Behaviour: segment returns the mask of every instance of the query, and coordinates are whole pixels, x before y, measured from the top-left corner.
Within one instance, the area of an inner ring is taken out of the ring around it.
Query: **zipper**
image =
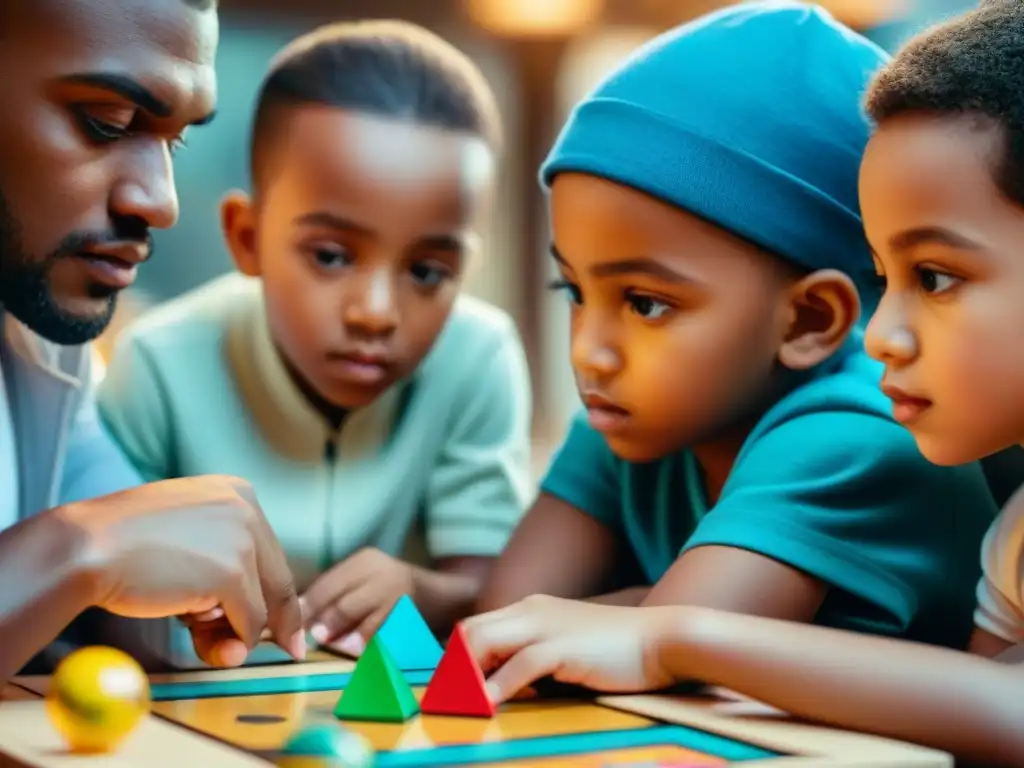
[[[324,460],[327,473],[327,486],[322,559],[320,566],[321,573],[326,572],[334,563],[333,517],[335,488],[335,467],[338,450],[338,432],[334,432],[328,436],[324,446]]]

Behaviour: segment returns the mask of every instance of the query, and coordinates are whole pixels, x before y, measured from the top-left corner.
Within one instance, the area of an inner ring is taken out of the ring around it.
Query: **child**
[[[884,62],[881,51],[813,7],[784,1],[733,6],[665,34],[638,52],[576,108],[541,173],[550,190],[554,258],[572,303],[572,361],[587,414],[576,420],[542,484],[542,494],[493,569],[479,606],[486,611],[536,593],[630,604],[688,603],[961,647],[968,643],[979,543],[997,511],[978,465],[937,468],[920,455],[911,436],[891,419],[889,402],[877,388],[881,370],[863,354],[857,285],[867,304],[873,303],[872,271],[857,204],[856,172],[870,128],[858,104],[869,77]],[[639,588],[602,596],[615,567],[638,559],[645,577]]]
[[[897,413],[929,459],[942,464],[963,463],[1024,439],[1024,262],[1019,251],[1024,236],[1024,7],[1020,2],[992,3],[924,33],[905,47],[874,82],[867,103],[879,126],[867,149],[860,179],[864,220],[887,291],[869,327],[869,350],[886,364],[884,381]],[[652,690],[676,680],[697,678],[737,690],[804,718],[924,744],[947,751],[973,763],[1024,766],[1024,668],[1006,665],[1020,660],[1024,633],[1024,495],[1022,491],[1010,502],[984,540],[973,656],[937,648],[695,608],[619,609],[538,597],[467,622],[468,637],[488,668],[508,660],[490,680],[499,700],[546,674],[605,690]],[[933,522],[921,520],[921,535]],[[983,658],[1001,653],[1000,663]]]
[[[459,293],[464,274],[477,257],[476,233],[492,191],[500,151],[499,116],[480,72],[461,54],[425,30],[398,22],[329,25],[297,39],[275,60],[260,92],[252,140],[253,199],[232,193],[221,208],[225,236],[239,270],[151,313],[120,338],[102,390],[100,409],[109,428],[147,479],[222,473],[249,478],[296,575],[314,639],[356,655],[401,594],[410,594],[438,632],[471,609],[488,562],[500,552],[528,503],[530,395],[525,359],[512,319],[497,309]],[[408,562],[422,524],[433,569]]]

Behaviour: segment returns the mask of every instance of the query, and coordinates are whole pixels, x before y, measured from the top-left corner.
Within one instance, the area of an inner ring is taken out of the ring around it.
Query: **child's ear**
[[[222,201],[220,209],[222,229],[228,248],[239,271],[248,277],[257,277],[261,274],[256,241],[256,229],[255,218],[251,199],[242,191],[235,190],[228,193]]]
[[[826,360],[839,349],[846,340],[859,318],[861,307],[857,290],[852,280],[845,274],[836,270],[820,270],[807,275],[792,286],[788,296],[790,323],[779,353],[779,361],[790,370],[807,370]]]

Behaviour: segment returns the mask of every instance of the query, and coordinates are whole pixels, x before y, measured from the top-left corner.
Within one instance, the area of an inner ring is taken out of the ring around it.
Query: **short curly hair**
[[[868,92],[866,106],[871,117],[878,125],[896,116],[912,113],[974,117],[997,128],[1001,132],[1002,146],[993,168],[993,177],[1000,191],[1017,204],[1024,205],[1024,0],[985,0],[978,8],[929,29],[910,40],[875,78]]]

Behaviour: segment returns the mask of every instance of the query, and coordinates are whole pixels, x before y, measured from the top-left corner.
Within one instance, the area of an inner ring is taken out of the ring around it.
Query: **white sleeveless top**
[[[979,583],[977,593],[978,604],[975,614],[975,625],[993,635],[1015,644],[1024,643],[1024,493],[1018,492],[1007,504],[988,531],[983,541],[982,554],[983,575]]]

